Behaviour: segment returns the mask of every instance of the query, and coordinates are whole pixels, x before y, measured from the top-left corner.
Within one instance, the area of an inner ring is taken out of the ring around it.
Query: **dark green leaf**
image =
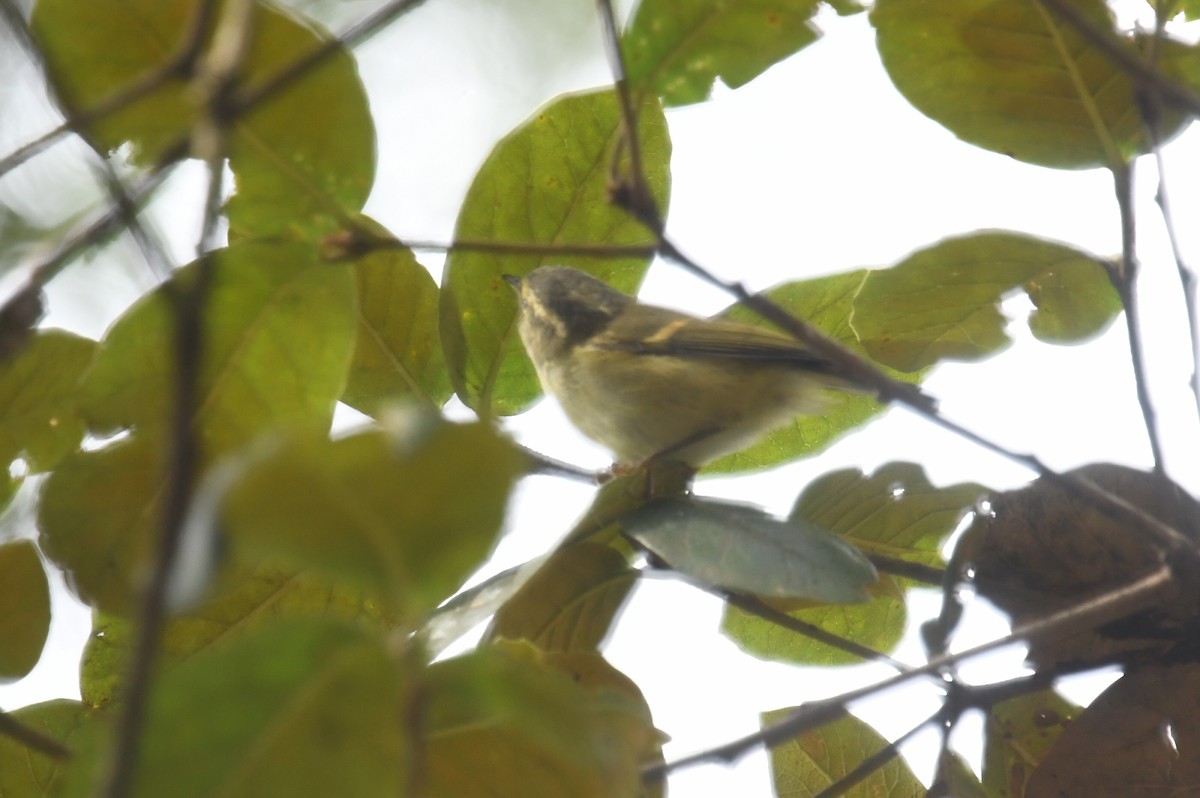
[[[887,746],[888,741],[862,721],[851,715],[805,733],[771,750],[771,769],[776,796],[808,796],[817,795],[849,773],[862,762]],[[891,798],[923,798],[927,791],[898,753],[870,774],[845,795],[884,796]],[[782,709],[762,714],[762,724],[766,726],[785,719],[792,710]]]
[[[598,655],[567,654],[543,656],[527,645],[494,646],[431,666],[426,677],[425,740],[426,795],[430,798],[496,798],[561,795],[576,798],[633,798],[640,794],[640,766],[656,754],[658,737],[649,720],[648,710],[632,684],[615,672],[601,673],[598,662],[582,669],[581,655],[600,660]]]
[[[352,276],[347,267],[322,263],[308,245],[282,242],[243,242],[214,253],[208,266],[214,270],[212,286],[204,306],[205,330],[198,384],[198,432],[208,458],[228,453],[267,431],[285,429],[324,433],[329,427],[334,406],[343,389],[354,340],[355,296]],[[84,412],[94,429],[104,433],[134,426],[142,438],[158,437],[172,420],[175,379],[171,290],[178,286],[167,284],[136,303],[107,333],[85,386]],[[195,278],[197,263],[179,271],[173,281],[186,286]]]
[[[708,500],[678,498],[655,501],[624,517],[620,522],[629,534],[670,566],[709,585],[776,598],[804,598],[834,603],[846,603],[866,600],[865,587],[876,579],[875,570],[859,551],[836,536],[803,521],[779,521],[752,507]]]
[[[229,127],[228,153],[238,190],[228,206],[232,229],[242,235],[296,234],[311,237],[334,228],[349,214],[360,210],[372,186],[374,171],[374,131],[365,93],[350,53],[340,49],[285,88],[234,120]],[[32,25],[61,95],[71,109],[90,109],[162,70],[181,50],[204,3],[199,0],[41,0],[35,7]],[[101,150],[114,150],[126,141],[133,141],[135,162],[152,166],[179,145],[184,145],[203,109],[183,71],[176,71],[139,99],[96,120],[88,131]],[[248,91],[262,86],[291,65],[327,42],[329,37],[310,22],[270,4],[254,4],[253,29],[237,88]]]
[[[290,567],[316,568],[349,580],[379,599],[388,609],[408,618],[433,608],[451,594],[491,551],[502,522],[509,491],[524,461],[519,452],[485,423],[458,425],[413,417],[414,433],[403,439],[403,432],[370,431],[337,440],[297,438],[284,443],[264,458],[251,464],[230,490],[223,505],[223,517],[233,543],[257,561],[259,557]]]
[[[866,349],[874,359],[903,371],[913,371],[947,358],[973,360],[994,353],[1009,344],[999,303],[1014,290],[1024,290],[1036,307],[1028,319],[1034,335],[1048,342],[1077,342],[1100,332],[1120,309],[1120,302],[1103,268],[1095,257],[1067,246],[1019,234],[1003,232],[984,232],[946,240],[912,255],[891,269],[869,271],[854,302],[853,325]]]
[[[49,632],[50,616],[50,597],[46,574],[32,541],[24,540],[0,545],[0,680],[23,678],[37,664]]]
[[[624,556],[606,546],[583,542],[557,550],[496,614],[486,639],[527,639],[544,651],[595,651],[603,641],[637,578],[637,571],[629,567]]]
[[[38,513],[41,546],[46,555],[67,571],[70,585],[83,601],[107,612],[126,613],[136,606],[138,597],[134,581],[146,565],[153,536],[160,521],[161,488],[165,464],[161,448],[134,437],[97,451],[80,453],[65,461],[48,479],[43,487]]]
[[[96,350],[96,342],[63,331],[54,329],[37,332],[17,356],[0,362],[0,461],[6,464],[24,453],[32,469],[38,471],[51,469],[69,452],[78,446],[85,430],[75,406],[80,381]]]
[[[471,185],[456,224],[455,237],[543,245],[653,245],[655,235],[608,201],[610,165],[615,155],[621,121],[614,91],[563,96],[542,109],[496,145]],[[441,299],[441,338],[455,389],[464,402],[483,413],[514,413],[526,407],[539,393],[536,376],[515,332],[516,301],[510,288],[500,277],[505,273],[522,276],[545,262],[571,265],[601,277],[623,291],[633,291],[644,273],[649,257],[601,258],[586,256],[500,255],[457,249],[447,259]],[[664,213],[668,195],[670,146],[663,112],[656,102],[641,106],[638,127],[644,171],[659,207]]]
[[[1127,74],[1039,1],[1017,3],[992,0],[877,0],[871,14],[883,63],[896,86],[914,106],[970,143],[1031,163],[1060,168],[1080,168],[1119,165],[1147,146],[1132,83]],[[1104,0],[1071,0],[1075,7],[1103,30],[1111,31],[1118,46],[1133,46],[1116,36],[1112,14]]]
[[[368,415],[377,416],[381,407],[398,401],[416,399],[432,406],[441,407],[452,393],[449,377],[438,337],[438,287],[426,269],[418,263],[409,249],[379,249],[353,263],[358,291],[358,334],[347,386],[341,400]]]
[[[718,76],[730,88],[739,88],[773,65],[817,40],[821,32],[811,21],[820,4],[820,0],[659,0],[643,0],[622,40],[628,78],[635,89],[648,89],[660,95],[669,107],[706,100]]]

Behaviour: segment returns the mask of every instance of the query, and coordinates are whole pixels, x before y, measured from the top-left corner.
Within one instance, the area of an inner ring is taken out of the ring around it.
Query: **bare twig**
[[[611,0],[597,0],[603,40],[619,105],[620,121],[618,148],[610,166],[610,193],[617,205],[629,209],[637,219],[658,235],[663,231],[663,220],[646,180],[639,138],[637,134],[637,111],[629,87],[616,19]],[[623,149],[629,152],[629,171],[625,175],[620,172],[620,155]]]
[[[660,780],[672,772],[706,762],[733,762],[750,751],[763,746],[772,747],[845,715],[852,702],[921,677],[937,674],[966,660],[1024,640],[1034,640],[1050,635],[1061,635],[1077,629],[1093,628],[1143,609],[1158,600],[1161,592],[1172,588],[1175,577],[1171,567],[1164,566],[1122,588],[1108,591],[1098,597],[1082,601],[1058,612],[1015,628],[1007,635],[964,651],[933,658],[923,665],[872,684],[826,699],[806,704],[788,718],[752,734],[671,762],[647,767],[643,771],[643,777],[647,782]]]
[[[344,230],[326,237],[322,242],[323,253],[330,258],[356,258],[374,251],[400,249],[439,252],[455,251],[537,256],[554,255],[578,255],[605,258],[651,258],[658,252],[656,245],[618,245],[610,244],[522,242],[475,239],[457,239],[452,242],[405,239],[392,236],[382,236],[355,230]]]
[[[1136,392],[1151,448],[1156,473],[1163,474],[1165,467],[1161,437],[1150,395],[1140,323],[1140,314],[1136,293],[1136,282],[1138,271],[1136,252],[1134,200],[1132,191],[1133,177],[1132,163],[1112,167],[1115,189],[1121,220],[1122,254],[1119,266],[1110,275],[1124,307],[1127,332]]]

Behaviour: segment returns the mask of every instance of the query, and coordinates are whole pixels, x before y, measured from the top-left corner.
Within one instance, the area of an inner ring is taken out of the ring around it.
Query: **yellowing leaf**
[[[771,770],[776,795],[785,798],[817,795],[850,773],[857,765],[887,746],[888,741],[863,722],[852,716],[847,716],[801,735],[771,750]],[[926,790],[898,753],[881,767],[868,775],[845,796],[868,796],[885,795],[889,798],[924,798]],[[791,710],[783,709],[766,713],[761,717],[764,726],[783,720]]]
[[[584,542],[564,547],[549,557],[538,570],[497,613],[488,632],[488,638],[527,639],[544,651],[595,651],[603,641],[637,578],[637,572],[628,565],[624,556],[610,547]]]
[[[489,647],[465,656],[436,663],[427,672],[425,727],[426,774],[425,793],[430,798],[526,798],[530,796],[569,795],[575,798],[635,798],[641,790],[640,767],[656,754],[659,737],[649,722],[644,700],[630,692],[628,680],[604,674],[578,660],[543,658],[529,646]]]

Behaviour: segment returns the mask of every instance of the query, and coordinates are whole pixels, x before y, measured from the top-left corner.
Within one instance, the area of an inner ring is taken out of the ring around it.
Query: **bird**
[[[558,400],[570,421],[588,437],[610,450],[620,466],[631,468],[649,462],[674,461],[696,470],[719,457],[740,450],[799,415],[821,412],[829,390],[856,390],[853,384],[838,373],[837,367],[793,338],[767,328],[719,318],[702,318],[641,302],[581,270],[564,266],[542,266],[521,277],[502,275],[515,290],[518,301],[518,333],[545,390]]]

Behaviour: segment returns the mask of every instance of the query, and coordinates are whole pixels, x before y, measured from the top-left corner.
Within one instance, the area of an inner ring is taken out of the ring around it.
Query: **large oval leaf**
[[[291,84],[233,120],[229,127],[228,153],[238,189],[228,208],[233,231],[245,235],[296,234],[311,237],[331,229],[364,205],[374,177],[374,130],[366,95],[351,54],[340,48]],[[206,3],[201,0],[39,0],[31,23],[61,97],[72,110],[89,110],[162,70],[179,52]],[[178,70],[136,100],[101,117],[88,126],[89,136],[104,150],[114,150],[126,141],[132,142],[134,161],[149,166],[186,141],[201,112],[193,87]],[[328,41],[329,35],[291,10],[256,2],[251,22],[253,28],[237,89],[255,90]]]
[[[473,181],[459,214],[454,237],[540,245],[653,245],[656,235],[608,201],[610,164],[617,155],[620,116],[615,92],[609,91],[563,96],[545,107],[497,144]],[[516,335],[516,298],[500,276],[505,273],[522,276],[545,262],[581,267],[627,292],[636,288],[650,259],[646,257],[601,258],[580,256],[510,255],[454,250],[447,259],[441,302],[441,337],[455,389],[463,401],[480,412],[513,413],[522,409],[540,394],[537,379]],[[643,169],[659,208],[666,211],[670,147],[665,119],[656,101],[642,104],[637,133],[642,146]]]
[[[353,347],[355,328],[355,287],[347,266],[323,263],[309,245],[281,242],[243,242],[211,255],[212,283],[204,308],[204,335],[199,376],[196,426],[205,454],[211,458],[235,449],[265,431],[283,428],[324,433],[329,427],[335,402],[342,392]],[[147,296],[125,313],[107,333],[85,386],[84,412],[94,431],[109,433],[134,426],[143,440],[158,439],[172,419],[175,388],[174,326],[171,293],[177,286],[166,285]],[[175,274],[174,281],[187,285],[195,278],[196,263]]]
[[[1078,342],[1102,331],[1120,309],[1120,301],[1102,265],[1094,256],[1065,245],[1016,233],[993,231],[948,239],[913,254],[892,268],[868,271],[854,300],[851,323],[866,350],[876,360],[905,372],[921,369],[943,359],[977,360],[1005,348],[1010,340],[1005,331],[1007,320],[1000,312],[1000,304],[1012,290],[1025,290],[1035,307],[1028,320],[1034,335],[1047,342]]]
[[[37,664],[49,632],[50,616],[50,598],[47,577],[34,545],[31,541],[25,540],[0,545],[0,680],[23,678]]]
[[[1032,163],[1059,168],[1116,167],[1147,146],[1141,117],[1130,77],[1039,0],[877,0],[871,14],[883,63],[896,86],[914,106],[970,143]],[[1071,0],[1074,6],[1102,29],[1111,31],[1119,46],[1128,44],[1116,35],[1112,14],[1104,0]]]
[[[866,601],[865,587],[876,580],[875,569],[858,550],[826,530],[802,521],[780,521],[750,506],[691,498],[673,498],[653,502],[620,519],[627,533],[673,568],[713,586],[774,598],[801,598],[833,603]]]
[[[45,470],[54,467],[62,457],[78,446],[85,430],[76,407],[80,381],[96,350],[96,342],[61,330],[45,330],[36,333],[16,357],[0,362],[0,461],[7,464],[23,453],[33,470]]]

